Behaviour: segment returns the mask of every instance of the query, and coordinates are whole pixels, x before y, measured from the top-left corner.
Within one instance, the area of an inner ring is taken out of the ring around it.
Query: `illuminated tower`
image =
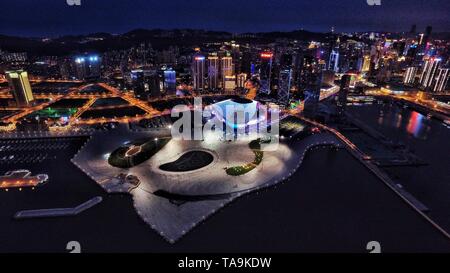
[[[194,57],[192,65],[192,73],[194,89],[200,91],[204,90],[205,86],[205,57],[197,53]]]
[[[271,90],[270,91],[271,81],[272,65],[273,57],[273,53],[269,52],[263,52],[262,54],[261,52],[261,57],[260,74],[259,72],[260,78],[260,93],[269,94],[270,94]]]
[[[278,93],[278,101],[283,104],[287,104],[289,102],[291,85],[292,77],[292,70],[290,69],[285,69],[281,71],[280,72],[279,76]]]
[[[219,57],[215,55],[213,55],[208,57],[208,85],[209,89],[215,90],[219,88]]]
[[[18,107],[25,107],[30,106],[34,99],[33,96],[32,91],[28,77],[28,73],[22,70],[15,71],[6,71],[6,77],[9,83],[10,88],[14,98],[16,101]]]
[[[441,58],[431,58],[425,62],[420,79],[420,84],[423,89],[429,89],[434,81],[436,74],[441,62]]]

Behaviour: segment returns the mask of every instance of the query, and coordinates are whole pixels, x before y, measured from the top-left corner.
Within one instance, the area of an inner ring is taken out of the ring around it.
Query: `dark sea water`
[[[108,195],[69,161],[85,140],[73,140],[69,148],[51,153],[48,160],[38,164],[19,164],[14,166],[0,165],[1,173],[14,168],[27,168],[35,173],[49,173],[50,182],[33,191],[28,189],[20,190],[0,191],[0,252],[65,252],[68,241],[79,241],[83,252],[331,252],[367,252],[366,243],[377,239],[382,245],[383,251],[433,252],[440,251],[450,252],[450,242],[407,205],[345,150],[338,151],[327,148],[318,148],[308,153],[302,165],[292,178],[276,187],[242,197],[209,218],[172,246],[142,221],[134,211],[131,197],[124,195]],[[104,202],[76,217],[47,219],[15,220],[11,217],[19,210],[61,207],[73,207],[97,195],[104,197]]]
[[[391,177],[400,182],[405,188],[430,209],[429,215],[438,223],[448,231],[450,231],[450,129],[438,120],[431,119],[413,110],[401,107],[396,104],[386,103],[384,104],[378,104],[349,107],[349,112],[364,122],[371,127],[377,130],[395,142],[403,143],[428,164],[427,166],[413,167],[392,167],[384,169],[389,173]]]

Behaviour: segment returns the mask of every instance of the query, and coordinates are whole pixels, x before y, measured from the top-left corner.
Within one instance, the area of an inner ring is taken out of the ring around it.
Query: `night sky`
[[[66,0],[18,0],[12,1],[0,0],[0,34],[23,36],[59,36],[69,34],[85,34],[97,32],[123,33],[136,28],[188,28],[218,30],[223,30],[236,33],[272,31],[276,30],[285,31],[301,29],[326,32],[334,25],[337,32],[374,30],[387,31],[408,31],[414,23],[418,25],[418,31],[423,31],[427,25],[431,25],[436,32],[450,31],[450,0],[382,0],[382,6],[369,6],[365,0],[169,0],[81,0],[82,5],[78,7],[67,6]]]

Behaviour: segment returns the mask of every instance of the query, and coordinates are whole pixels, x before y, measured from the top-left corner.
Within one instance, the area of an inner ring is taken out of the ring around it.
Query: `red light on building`
[[[263,53],[261,53],[261,58],[267,58],[268,59],[273,57],[273,53],[267,52]]]

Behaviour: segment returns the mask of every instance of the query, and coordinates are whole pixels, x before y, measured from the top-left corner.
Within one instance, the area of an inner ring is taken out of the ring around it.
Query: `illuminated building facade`
[[[337,73],[338,71],[339,73],[339,52],[337,50],[333,50],[330,55],[328,70],[331,70]]]
[[[164,75],[163,83],[164,81],[163,90],[165,95],[174,95],[176,92],[176,71],[175,71],[172,69],[165,69],[167,70],[163,70],[163,77]]]
[[[160,79],[160,75],[158,75],[157,71],[149,70],[132,70],[131,73],[131,78],[132,88],[136,97],[143,100],[147,100],[150,97],[157,97],[161,95],[161,85],[163,85]]]
[[[213,55],[208,57],[208,88],[214,90],[218,89],[219,87],[219,75],[220,61],[218,56],[217,55]]]
[[[338,115],[342,117],[345,113],[347,104],[348,92],[349,94],[351,80],[352,76],[348,74],[346,74],[342,76],[340,85],[340,89],[338,97],[337,106]]]
[[[370,71],[371,60],[370,55],[365,55],[363,58],[363,63],[361,71],[362,72],[366,73]]]
[[[8,81],[11,91],[16,102],[18,107],[26,107],[31,105],[34,99],[33,96],[32,91],[27,72],[22,70],[15,71],[6,71],[6,77]]]
[[[223,78],[234,75],[233,66],[233,58],[229,56],[226,56],[221,58],[221,72],[222,78]]]
[[[261,56],[260,74],[259,72],[260,78],[260,88],[259,92],[265,94],[270,94],[271,90],[270,91],[271,83],[272,64],[273,60],[273,53],[269,52],[262,52],[260,58]]]
[[[245,85],[247,78],[247,74],[245,73],[241,73],[237,75],[237,87],[240,88],[244,88],[245,86]]]
[[[403,81],[403,83],[409,85],[414,85],[415,83],[416,77],[417,71],[418,73],[418,68],[416,67],[408,67],[406,70]]]
[[[440,93],[441,93],[447,90],[450,74],[450,69],[448,68],[442,68],[438,70],[437,76],[435,80],[435,82],[433,86],[433,92]]]
[[[322,72],[321,70],[316,73],[310,75],[310,83],[314,82],[314,84],[308,85],[305,90],[304,93],[305,97],[304,106],[304,112],[305,116],[313,118],[316,116],[317,112],[318,105],[320,98],[320,94],[322,82]]]
[[[289,101],[290,97],[290,93],[292,78],[292,70],[290,69],[285,69],[281,71],[280,70],[278,89],[278,101],[283,104],[287,104]]]
[[[205,58],[203,55],[197,54],[193,57],[192,70],[193,84],[194,90],[203,91],[205,87]]]
[[[233,91],[236,87],[236,77],[234,76],[225,76],[224,81],[224,90],[227,91]]]
[[[101,75],[101,59],[99,56],[95,55],[91,55],[89,56],[80,56],[75,58],[76,78],[80,80],[93,80],[98,79]]]
[[[431,58],[425,62],[420,79],[420,84],[421,88],[426,89],[424,90],[430,89],[435,80],[436,74],[440,65],[441,61],[441,59],[435,58]]]

